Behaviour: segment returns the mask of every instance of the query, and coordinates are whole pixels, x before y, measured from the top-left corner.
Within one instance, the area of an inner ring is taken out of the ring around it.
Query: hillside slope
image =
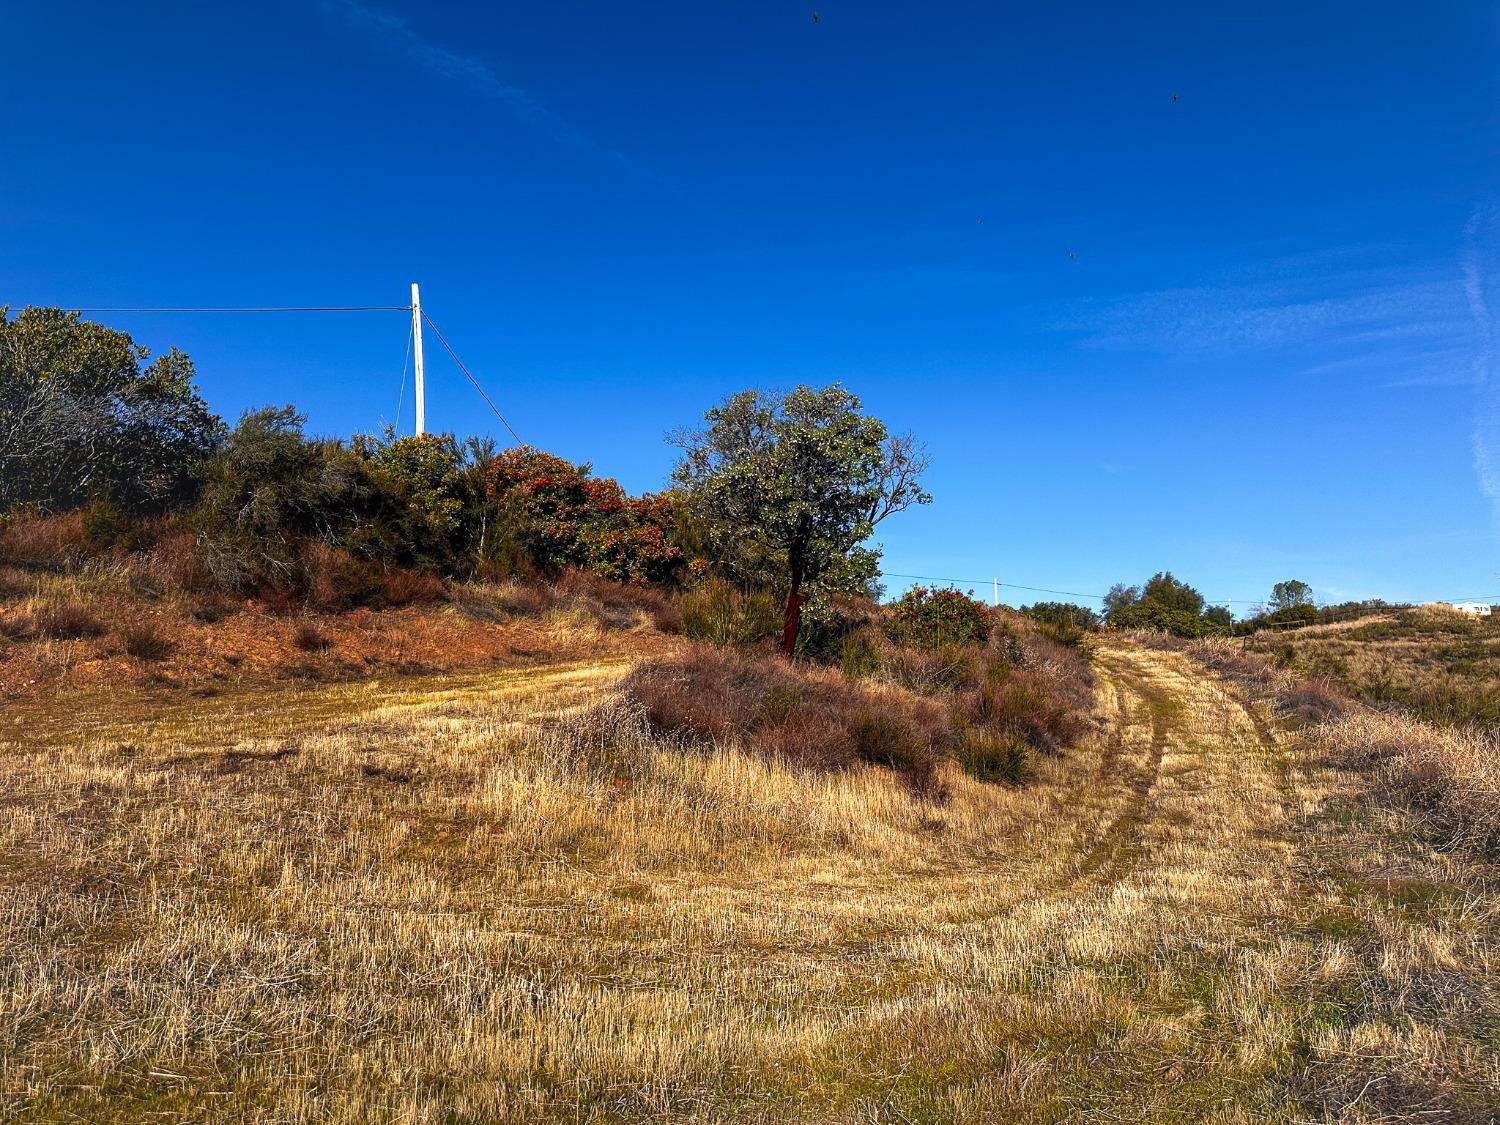
[[[6,906],[0,938],[0,1110],[22,1119],[837,1121],[1155,1120],[1492,1120],[1500,1077],[1500,928],[1484,862],[1429,850],[1394,815],[1361,804],[1354,781],[1313,760],[1265,714],[1183,657],[1110,640],[1096,653],[1106,724],[1019,790],[954,777],[948,804],[923,803],[883,770],[799,775],[725,749],[703,753],[654,745],[610,690],[624,663],[588,664],[403,684],[322,686],[248,704],[200,701],[148,719],[112,712],[33,715],[22,731],[1,730]]]

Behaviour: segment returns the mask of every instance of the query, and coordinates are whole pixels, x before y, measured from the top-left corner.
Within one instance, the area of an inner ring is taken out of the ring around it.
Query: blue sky
[[[1226,5],[806,3],[463,3],[357,0],[253,5],[22,3],[8,6],[0,147],[0,301],[14,306],[401,305],[417,279],[428,311],[525,439],[647,490],[663,485],[674,459],[664,436],[734,389],[844,380],[886,422],[927,442],[935,504],[880,528],[890,571],[1094,592],[1168,567],[1215,598],[1259,599],[1278,578],[1302,577],[1327,599],[1500,597],[1500,163],[1496,9],[1492,4]],[[321,316],[103,316],[156,350],[176,343],[194,356],[209,401],[228,418],[255,404],[296,401],[320,433],[370,429],[396,417],[408,325],[399,312]],[[429,338],[429,426],[501,434],[485,407]]]

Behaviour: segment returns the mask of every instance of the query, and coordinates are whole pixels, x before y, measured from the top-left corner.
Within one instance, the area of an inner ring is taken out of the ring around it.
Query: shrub
[[[442,580],[434,575],[403,569],[395,569],[384,575],[379,586],[379,603],[387,607],[434,604],[445,599],[446,589]]]
[[[488,502],[500,528],[496,535],[503,541],[507,535],[519,541],[537,568],[553,573],[574,565],[599,576],[632,583],[660,582],[673,576],[683,557],[671,540],[672,512],[670,500],[659,496],[630,497],[614,479],[592,477],[588,465],[577,465],[525,445],[502,453],[490,462],[486,492]]]
[[[305,652],[317,652],[327,650],[333,642],[316,623],[304,620],[297,623],[293,630],[292,643],[298,649]]]
[[[1098,614],[1091,609],[1071,603],[1057,602],[1040,602],[1030,606],[1022,607],[1019,612],[1035,621],[1040,632],[1063,644],[1075,645],[1081,642],[1086,635],[1099,627],[1100,621]]]
[[[103,626],[86,608],[70,603],[44,603],[21,613],[5,618],[0,626],[7,635],[20,639],[75,640],[99,636],[104,632]]]
[[[965,772],[979,780],[994,783],[1017,785],[1026,781],[1030,773],[1028,747],[1025,742],[1013,737],[981,731],[971,731],[965,737],[957,756],[959,763]]]
[[[742,592],[723,579],[711,578],[683,596],[681,605],[682,629],[685,635],[721,646],[751,647],[779,639],[783,625],[781,607],[775,596],[764,592]]]
[[[26,308],[14,320],[0,307],[0,465],[0,511],[27,503],[54,510],[80,507],[102,490],[129,512],[160,511],[192,498],[202,462],[222,436],[222,424],[206,407],[193,384],[194,368],[188,357],[174,349],[147,364],[148,352],[124,333],[81,319],[78,313],[52,308]]]
[[[86,557],[91,549],[85,529],[82,513],[77,511],[49,516],[34,514],[15,514],[0,523],[0,561],[35,567],[63,568],[75,565]]]
[[[845,677],[852,680],[862,679],[875,674],[881,667],[880,649],[874,639],[864,630],[846,635],[841,648],[840,666]]]
[[[991,623],[990,610],[982,603],[954,589],[930,589],[918,587],[909,591],[890,608],[887,619],[887,630],[892,640],[904,646],[937,649],[945,645],[981,644],[988,636]]]
[[[623,683],[626,694],[640,705],[653,731],[709,742],[735,742],[748,750],[808,768],[839,769],[863,761],[896,769],[921,796],[937,799],[942,793],[938,764],[957,742],[945,708],[932,701],[869,691],[830,670],[792,665],[770,654],[754,656],[700,644],[683,655],[643,662],[634,668]]]
[[[298,553],[298,575],[291,584],[302,589],[307,605],[320,611],[339,611],[358,605],[365,605],[377,600],[382,588],[382,576],[377,567],[346,550],[321,542],[311,542],[304,545]]]
[[[149,625],[127,627],[121,634],[125,650],[128,655],[137,659],[154,662],[166,659],[174,651],[174,645],[154,627]]]
[[[1350,698],[1326,681],[1300,680],[1282,689],[1277,696],[1278,709],[1282,715],[1305,724],[1318,724],[1342,717],[1348,710],[1351,704]]]

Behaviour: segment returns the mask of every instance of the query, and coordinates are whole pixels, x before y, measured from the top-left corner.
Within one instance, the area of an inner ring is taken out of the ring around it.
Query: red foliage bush
[[[552,572],[571,566],[583,567],[598,576],[638,584],[661,581],[670,575],[682,559],[681,552],[670,542],[671,504],[661,496],[631,497],[614,479],[593,477],[587,468],[524,445],[501,453],[490,463],[486,496],[506,516],[520,523],[523,543],[536,565]]]

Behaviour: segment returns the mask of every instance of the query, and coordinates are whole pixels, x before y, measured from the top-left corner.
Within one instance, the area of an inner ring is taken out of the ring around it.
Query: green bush
[[[954,645],[981,644],[988,638],[991,625],[990,611],[984,604],[954,589],[931,589],[916,586],[890,607],[887,620],[887,633],[894,642],[905,646],[933,649]]]
[[[774,596],[764,592],[743,593],[722,579],[710,579],[682,597],[682,630],[685,635],[721,646],[750,647],[778,639],[782,630],[781,607]]]
[[[1098,629],[1100,622],[1099,615],[1089,608],[1071,603],[1059,602],[1040,602],[1033,605],[1022,607],[1019,612],[1035,621],[1040,632],[1063,644],[1074,645],[1080,643],[1087,634]]]
[[[868,677],[880,670],[881,664],[880,651],[875,643],[865,631],[849,633],[844,639],[841,648],[839,665],[844,675],[852,681]]]
[[[1020,738],[983,731],[969,731],[957,754],[958,762],[966,773],[982,782],[1016,785],[1023,784],[1030,775],[1029,747]]]

